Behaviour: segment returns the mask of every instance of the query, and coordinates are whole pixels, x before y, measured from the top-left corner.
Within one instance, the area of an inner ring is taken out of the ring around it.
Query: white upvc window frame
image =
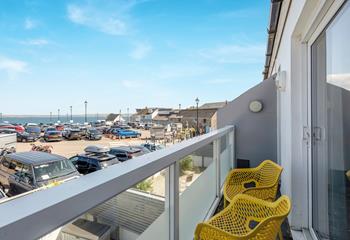
[[[327,27],[333,19],[337,14],[347,0],[333,0],[331,1],[324,1],[324,5],[329,4],[329,8],[325,11],[320,10],[315,18],[314,22],[310,27],[307,32],[304,36],[302,40],[306,46],[306,54],[303,54],[303,57],[307,63],[307,72],[304,72],[303,74],[307,80],[307,93],[306,102],[302,105],[307,106],[307,114],[306,112],[307,124],[309,129],[309,133],[311,133],[311,76],[312,68],[311,60],[312,62],[311,48],[313,44],[320,35]],[[308,147],[307,155],[302,156],[307,160],[308,164],[308,227],[306,235],[311,237],[315,240],[319,240],[312,226],[313,225],[312,216],[313,203],[312,194],[312,144],[310,143]],[[317,25],[317,27],[313,28],[314,25]],[[320,21],[317,19],[321,19]]]

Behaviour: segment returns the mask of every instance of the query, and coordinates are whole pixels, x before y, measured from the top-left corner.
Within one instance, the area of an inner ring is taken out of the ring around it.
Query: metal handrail
[[[168,167],[184,157],[230,132],[235,128],[232,126],[228,126],[223,128],[179,143],[165,149],[147,154],[136,158],[84,176],[74,180],[44,191],[40,191],[0,204],[0,239],[4,240],[23,239],[36,239],[45,235],[66,224],[85,213],[97,205],[101,204],[145,179]]]

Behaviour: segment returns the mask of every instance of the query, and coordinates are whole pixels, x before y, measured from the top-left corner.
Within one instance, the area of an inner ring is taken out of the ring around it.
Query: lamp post
[[[89,102],[86,101],[84,102],[85,106],[85,123],[87,123],[87,103]]]
[[[0,114],[0,122],[2,122],[3,121],[2,112]]]
[[[196,130],[197,132],[197,136],[199,133],[199,108],[198,110],[199,101],[198,96],[195,100],[196,104],[196,122],[197,126]]]
[[[52,112],[50,112],[50,123],[52,123]]]
[[[60,109],[58,109],[57,112],[57,120],[60,121]]]
[[[73,120],[72,117],[72,106],[70,106],[70,120],[72,121]]]
[[[127,108],[127,114],[128,124],[130,121],[129,112],[129,108]]]

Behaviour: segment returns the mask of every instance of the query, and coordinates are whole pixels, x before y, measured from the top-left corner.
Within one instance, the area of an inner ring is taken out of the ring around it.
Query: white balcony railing
[[[153,152],[123,163],[84,176],[52,188],[26,195],[0,204],[0,240],[27,239],[37,239],[53,232],[94,208],[102,204],[147,178],[167,168],[165,182],[165,202],[164,211],[137,239],[167,239],[171,240],[190,239],[193,235],[196,224],[206,219],[212,215],[221,197],[221,191],[226,175],[234,166],[235,159],[234,138],[234,126],[228,126],[204,135],[179,143],[160,151]],[[194,152],[199,150],[213,142],[212,161],[195,181],[179,195],[179,160]]]

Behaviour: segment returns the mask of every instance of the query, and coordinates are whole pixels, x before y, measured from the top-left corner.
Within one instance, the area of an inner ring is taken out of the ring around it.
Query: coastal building
[[[207,103],[202,105],[198,107],[198,119],[199,125],[200,127],[204,127],[206,126],[211,127],[211,120],[214,115],[218,110],[219,109],[223,108],[229,102],[225,101],[223,102],[219,102]],[[197,124],[197,108],[195,107],[191,107],[189,108],[180,110],[178,114],[184,127],[189,127],[189,128],[193,127],[196,128]]]
[[[161,171],[165,177],[164,209],[158,218],[136,235],[130,232],[117,236],[121,239],[166,239],[173,240],[192,239],[197,224],[212,217],[222,197],[222,190],[227,174],[242,160],[248,161],[251,167],[257,166],[265,159],[270,159],[280,164],[283,168],[280,184],[280,192],[290,197],[293,205],[286,224],[290,228],[293,239],[299,240],[350,239],[350,193],[350,167],[349,138],[350,132],[349,99],[350,45],[346,43],[349,38],[350,10],[350,2],[345,0],[272,0],[263,81],[220,108],[210,112],[213,131],[204,135],[177,144],[171,147],[102,170],[55,187],[11,199],[0,204],[1,216],[12,216],[0,219],[0,240],[25,239],[52,239],[50,234],[60,232],[62,227],[78,219],[84,219],[118,229],[118,225],[100,218],[94,210],[99,209],[106,214],[112,213],[106,204],[135,185]],[[200,172],[187,177],[195,181],[188,181],[180,175],[193,154],[196,158],[201,155],[205,163]],[[134,212],[152,211],[153,205],[137,204],[133,207]],[[144,116],[154,113],[147,111]]]

